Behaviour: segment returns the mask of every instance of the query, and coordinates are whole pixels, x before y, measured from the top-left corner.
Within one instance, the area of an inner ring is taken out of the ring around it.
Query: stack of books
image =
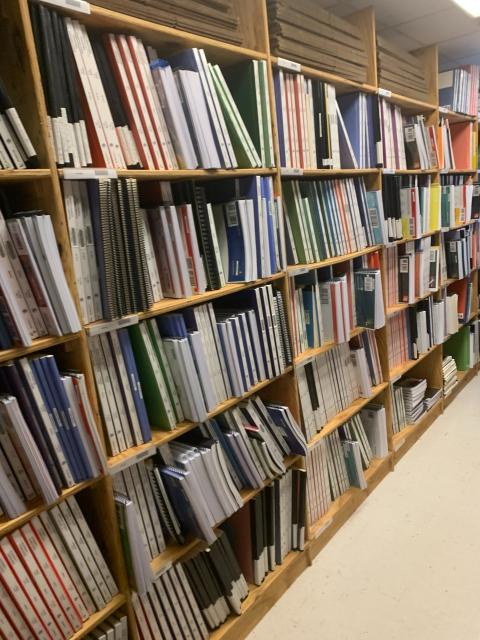
[[[103,609],[117,593],[118,589],[96,541],[74,497],[71,497],[50,510],[32,518],[29,523],[3,538],[0,544],[0,568],[2,609],[6,612],[2,624],[2,632],[9,638],[17,637],[17,630],[21,637],[71,637],[82,628],[84,622],[94,613]]]
[[[383,155],[378,96],[374,94],[366,94],[362,92],[338,95],[337,100],[339,108],[338,114],[341,150],[346,144],[348,148],[343,151],[343,156],[346,157],[350,146],[356,163],[356,168],[373,168],[383,165]]]
[[[283,563],[289,552],[293,550],[303,550],[305,539],[306,471],[299,469],[290,469],[281,477],[277,478],[222,526],[229,539],[243,574],[249,584],[260,585],[268,574]]]
[[[438,130],[438,140],[440,168],[450,170],[462,170],[469,171],[478,167],[477,131],[473,122],[469,121],[450,123],[448,118],[441,118]]]
[[[42,355],[30,359],[22,358],[0,367],[0,410],[3,432],[0,448],[0,475],[2,479],[1,510],[10,518],[14,518],[27,510],[27,505],[39,495],[47,505],[58,499],[62,490],[85,480],[96,477],[106,470],[105,458],[88,396],[84,374],[74,372],[60,373],[54,355]]]
[[[396,170],[415,169],[421,170],[435,168],[439,166],[439,154],[435,129],[433,125],[427,126],[423,116],[402,116],[401,108],[397,105],[388,102],[384,99],[380,99],[380,112],[381,136],[383,147],[383,164],[386,169]]]
[[[416,298],[424,297],[431,291],[436,291],[439,286],[440,248],[431,246],[431,236],[415,242],[409,242],[398,246],[394,246],[386,248],[387,268],[387,306],[391,307],[402,302],[412,304]]]
[[[449,395],[458,382],[457,375],[457,367],[455,359],[450,355],[449,355],[443,359],[442,366],[443,387],[443,391],[445,398]]]
[[[303,364],[298,369],[298,384],[303,420],[303,429],[307,440],[311,440],[313,436],[323,428],[325,424],[359,397],[370,397],[372,384],[377,381],[372,379],[368,361],[378,361],[378,353],[376,353],[376,342],[365,342],[365,346],[350,349],[348,344],[339,345]],[[368,351],[373,345],[373,353]]]
[[[121,34],[89,32],[83,24],[40,5],[32,4],[30,8],[44,87],[48,97],[47,108],[53,136],[57,164],[62,167],[97,167],[163,169],[225,168],[270,166],[274,164],[269,116],[269,102],[266,61],[248,62],[233,71],[231,82],[241,94],[237,104],[221,68],[208,62],[203,49],[188,49],[170,56],[168,62],[160,59],[155,49],[148,47],[136,36]],[[249,90],[258,89],[258,102],[243,96],[245,85]],[[64,83],[54,82],[60,72],[66,79]],[[263,146],[254,145],[255,136]],[[57,30],[62,37],[54,37]],[[49,57],[41,54],[49,50]],[[243,90],[237,89],[241,82]]]
[[[478,212],[478,195],[477,191],[469,176],[455,175],[441,175],[441,223],[442,229],[446,229],[466,223],[472,219],[474,210]],[[478,213],[474,215],[478,218]]]
[[[472,267],[472,231],[468,226],[463,228],[448,232],[443,235],[443,241],[445,246],[445,250],[447,273],[448,278],[461,279],[468,277],[470,275]]]
[[[424,399],[427,388],[427,379],[406,378],[395,384],[394,386],[402,390],[403,400],[407,424],[414,424],[425,411]]]
[[[7,349],[15,345],[31,346],[33,340],[46,335],[59,336],[80,331],[81,327],[74,301],[66,281],[53,227],[51,217],[42,211],[24,211],[16,213],[6,220],[0,210],[0,264],[2,268],[0,328],[0,348]]]
[[[108,618],[94,629],[92,633],[87,636],[87,640],[112,640],[128,640],[128,623],[127,616],[120,613],[118,614],[114,614]]]
[[[367,485],[365,479],[364,470],[368,468],[374,456],[369,439],[363,425],[361,415],[357,415],[332,433],[321,439],[315,446],[310,449],[306,458],[307,476],[315,480],[307,484],[307,498],[309,521],[314,523],[327,513],[332,503],[352,486],[365,489]]]
[[[415,238],[427,233],[439,230],[443,226],[442,217],[444,204],[441,187],[438,183],[433,183],[431,176],[391,175],[383,175],[382,188],[383,207],[387,217],[388,236],[390,240],[407,239]]]
[[[424,405],[425,411],[429,411],[440,399],[442,396],[442,389],[427,388],[424,399]]]
[[[271,54],[275,55],[330,72],[361,83],[367,82],[367,70],[368,60],[361,30],[355,25],[328,12],[320,7],[312,0],[268,0],[267,4]]]
[[[99,0],[96,4],[121,13],[169,26],[177,29],[210,37],[233,44],[248,46],[244,41],[246,35],[242,30],[237,3],[230,0],[218,0],[213,4],[205,0],[188,0],[180,2],[168,0],[149,0],[148,4],[139,0]]]
[[[384,214],[367,196],[365,184],[362,178],[350,178],[341,180],[306,181],[286,180],[283,184],[283,204],[285,211],[287,255],[288,264],[302,264],[316,262],[336,256],[355,252],[377,244]]]
[[[385,311],[384,306],[381,273],[379,269],[372,269],[365,268],[354,271],[354,278],[355,300],[357,325],[369,329],[379,329],[385,325]]]
[[[420,301],[416,307],[407,309],[394,314],[388,319],[389,330],[388,334],[389,366],[391,370],[401,365],[408,360],[415,359],[427,351],[435,344],[439,344],[444,341],[444,336],[439,331],[439,327],[434,331],[433,325],[434,319],[434,304],[431,297],[426,300]]]
[[[223,287],[226,283],[251,281],[274,274],[284,268],[283,225],[279,199],[274,196],[272,178],[259,176],[231,181],[213,182],[204,187],[188,183],[175,185],[154,183],[146,185],[146,195],[139,194],[139,184],[135,179],[63,180],[63,187],[74,265],[84,321],[108,320],[144,310],[165,297],[182,298]],[[146,208],[141,208],[144,199]]]
[[[246,291],[218,302],[215,307],[210,303],[185,310],[181,313],[167,314],[138,323],[138,318],[131,318],[131,326],[113,330],[108,323],[90,332],[88,340],[109,452],[112,456],[136,444],[148,441],[151,437],[150,423],[154,429],[169,430],[185,419],[196,422],[206,420],[207,414],[229,397],[242,395],[259,382],[280,375],[292,360],[281,292],[273,289],[272,284]]]
[[[378,83],[381,88],[418,100],[429,102],[426,75],[420,59],[404,50],[389,40],[382,37],[377,34],[376,38],[377,44],[377,65]]]
[[[464,65],[464,66],[439,73],[438,79],[439,89],[439,104],[447,109],[477,117],[478,108],[478,98],[480,67],[476,65]]]
[[[321,272],[313,270],[293,278],[294,285],[291,289],[291,302],[295,328],[294,339],[296,355],[330,342],[340,343],[349,341],[351,332],[356,325],[356,314],[353,285],[353,265],[349,262],[349,270],[347,274],[320,281]]]
[[[12,102],[2,78],[0,78],[0,169],[14,169],[37,168],[39,164],[36,152],[14,104]]]
[[[142,638],[161,638],[165,637],[184,638],[201,638],[206,640],[208,633],[202,614],[187,576],[186,570],[180,562],[167,567],[153,583],[150,589],[144,593],[133,592],[131,600],[135,618],[134,622],[138,636]],[[205,605],[207,609],[207,616],[213,608],[212,616],[216,614],[216,609],[212,606]],[[205,589],[204,596],[208,598],[211,592]],[[210,570],[207,574],[209,580],[211,575]]]

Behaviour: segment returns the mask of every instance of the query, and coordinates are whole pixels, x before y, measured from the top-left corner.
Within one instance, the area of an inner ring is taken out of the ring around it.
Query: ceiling
[[[450,0],[343,0],[335,2],[331,0],[317,0],[319,5],[340,16],[346,16],[358,10],[374,5],[377,25],[377,32],[409,51],[431,44],[438,43],[440,56],[439,62],[441,71],[465,64],[480,64],[480,19],[473,19]]]

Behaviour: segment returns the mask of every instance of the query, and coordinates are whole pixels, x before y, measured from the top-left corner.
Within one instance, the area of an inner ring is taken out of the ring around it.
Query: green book
[[[225,77],[233,97],[247,129],[258,153],[261,159],[262,166],[266,165],[265,147],[264,142],[260,83],[258,69],[258,61],[255,60],[242,63],[228,69],[225,73]]]
[[[146,324],[142,322],[137,325],[133,325],[128,328],[140,379],[149,421],[153,429],[170,430],[174,428],[176,424],[175,414],[170,400],[159,362],[154,349]]]
[[[175,415],[177,423],[182,422],[184,418],[183,412],[178,395],[165,352],[162,339],[155,319],[151,319],[146,321],[152,342],[166,385],[167,390]]]
[[[261,166],[261,161],[252,140],[240,114],[219,66],[209,64],[209,69],[225,120],[230,137],[239,166],[255,168]]]
[[[469,369],[470,357],[470,330],[469,325],[461,328],[458,332],[450,337],[443,345],[443,357],[450,355],[454,358],[458,370],[465,371]]]
[[[264,165],[267,167],[272,167],[275,165],[273,151],[272,129],[268,83],[267,68],[267,64],[265,60],[258,61],[258,69],[261,99],[262,120],[265,155],[265,160]]]
[[[297,204],[293,181],[288,180],[283,183],[283,196],[285,212],[289,220],[296,251],[299,263],[303,264],[307,263],[307,259],[304,242],[303,241],[300,215],[301,217],[301,211]]]

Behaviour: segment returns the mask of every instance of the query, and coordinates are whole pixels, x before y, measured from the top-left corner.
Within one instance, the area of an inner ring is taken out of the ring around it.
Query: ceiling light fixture
[[[453,0],[454,3],[471,16],[476,18],[480,16],[480,0]]]

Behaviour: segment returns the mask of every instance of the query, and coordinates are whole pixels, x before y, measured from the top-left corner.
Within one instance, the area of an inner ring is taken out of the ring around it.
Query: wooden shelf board
[[[74,635],[69,638],[69,640],[79,640],[84,637],[92,631],[100,624],[119,609],[122,605],[126,604],[126,597],[122,594],[118,594],[102,609],[91,616],[85,621],[81,629],[77,631]]]
[[[388,248],[392,246],[404,244],[408,242],[413,242],[416,240],[422,239],[437,234],[435,233],[440,233],[440,230],[433,230],[435,231],[430,231],[422,234],[414,238],[404,238],[397,240],[389,242],[385,247]]]
[[[78,333],[55,337],[50,336],[39,338],[34,340],[31,346],[26,347],[20,346],[4,350],[0,350],[0,362],[4,362],[13,359],[25,356],[41,350],[47,349],[78,339],[82,334]]]
[[[385,175],[433,175],[439,172],[439,168],[432,168],[430,169],[402,169],[404,170],[396,169],[394,170],[382,169],[382,173]]]
[[[32,180],[45,179],[50,177],[51,173],[50,169],[0,169],[0,182],[22,182]]]
[[[408,308],[408,307],[412,307],[416,305],[423,300],[427,299],[429,297],[435,292],[430,290],[428,293],[422,296],[418,297],[411,303],[399,303],[386,308],[386,314],[387,318],[392,316],[399,312]]]
[[[184,170],[152,170],[148,169],[142,170],[116,169],[117,177],[130,178],[134,178],[141,181],[154,180],[164,180],[168,181],[177,180],[202,180],[225,178],[235,178],[256,175],[276,175],[276,168],[265,168],[226,169],[206,169]],[[63,170],[58,169],[59,177],[63,177]]]
[[[418,359],[412,360],[408,360],[400,365],[389,371],[389,378],[390,382],[396,382],[400,378],[412,368],[435,351],[440,345],[433,345],[427,352],[421,355]]]
[[[383,382],[372,389],[372,395],[368,398],[358,398],[348,407],[344,410],[340,412],[333,418],[325,424],[321,431],[318,432],[308,443],[308,447],[313,447],[322,439],[334,431],[357,413],[388,387],[388,382]]]
[[[443,409],[443,401],[441,397],[427,412],[422,415],[416,423],[408,425],[398,433],[394,434],[392,440],[393,456],[394,462],[398,462],[436,419]]]
[[[391,91],[391,95],[384,98],[389,102],[400,106],[403,110],[411,112],[419,113],[427,111],[434,111],[437,109],[437,105],[433,104],[420,100],[415,99],[392,92]]]
[[[442,110],[439,115],[448,119],[449,123],[458,122],[463,122],[467,121],[476,122],[476,117],[474,116],[458,112],[447,109],[446,112]]]
[[[114,474],[143,459],[153,455],[156,448],[184,434],[196,427],[200,423],[186,421],[177,425],[173,430],[169,431],[152,430],[152,440],[146,443],[132,447],[116,455],[108,458],[108,466],[110,474]],[[218,405],[213,411],[208,413],[207,418],[208,420],[227,410],[232,408],[244,400],[257,393],[267,386],[293,370],[291,365],[286,368],[282,374],[273,378],[262,381],[255,385],[247,392],[239,397],[233,397]]]
[[[445,175],[473,174],[477,173],[477,169],[456,169],[454,170],[448,170],[444,172],[441,173]]]
[[[200,47],[205,49],[209,61],[228,64],[244,59],[267,59],[267,53],[227,43],[205,36],[194,34],[161,24],[121,13],[91,4],[91,14],[80,14],[76,11],[67,10],[64,6],[55,9],[80,21],[85,25],[106,31],[118,31],[122,33],[134,34],[144,40],[146,44],[156,46],[159,50],[160,57],[167,57],[166,51],[173,52],[185,48]]]
[[[63,490],[61,494],[57,500],[50,504],[46,504],[38,498],[29,504],[27,511],[12,519],[7,519],[3,516],[0,520],[0,539],[4,536],[27,523],[34,517],[72,496],[97,483],[100,478],[95,478],[77,484],[72,487]]]
[[[444,397],[444,408],[448,407],[457,396],[473,378],[477,375],[478,371],[477,365],[465,371],[457,371],[457,383],[448,396]]]
[[[313,168],[311,169],[303,169],[301,175],[282,175],[282,178],[291,178],[298,179],[304,177],[343,177],[363,175],[377,175],[380,171],[374,168],[356,169],[321,169]]]
[[[299,72],[311,78],[317,78],[334,85],[337,89],[337,93],[341,93],[349,91],[362,91],[368,93],[375,93],[377,89],[375,86],[365,83],[357,82],[337,75],[332,73],[311,67],[307,65],[301,64]],[[277,65],[278,61],[278,57],[272,56],[270,58],[273,65]]]
[[[304,351],[300,354],[294,358],[294,366],[299,366],[304,362],[321,354],[326,352],[340,344],[333,341],[329,341],[316,348],[310,348]],[[350,334],[349,340],[361,334],[366,329],[362,327],[357,327],[351,331]]]
[[[194,305],[203,304],[215,299],[243,291],[252,288],[271,283],[284,277],[285,272],[278,272],[278,273],[268,277],[249,282],[245,282],[228,284],[220,289],[205,292],[200,294],[196,294],[187,298],[166,298],[154,304],[147,310],[134,314],[130,316],[137,316],[139,320],[143,320],[160,315],[176,311]],[[101,320],[84,325],[87,332],[92,329],[96,329],[107,321]]]
[[[287,274],[294,275],[295,271],[299,271],[304,269],[311,270],[326,267],[331,265],[349,261],[361,256],[378,251],[382,248],[382,245],[375,245],[353,253],[338,256],[314,263],[310,263],[291,265],[287,266]]]

